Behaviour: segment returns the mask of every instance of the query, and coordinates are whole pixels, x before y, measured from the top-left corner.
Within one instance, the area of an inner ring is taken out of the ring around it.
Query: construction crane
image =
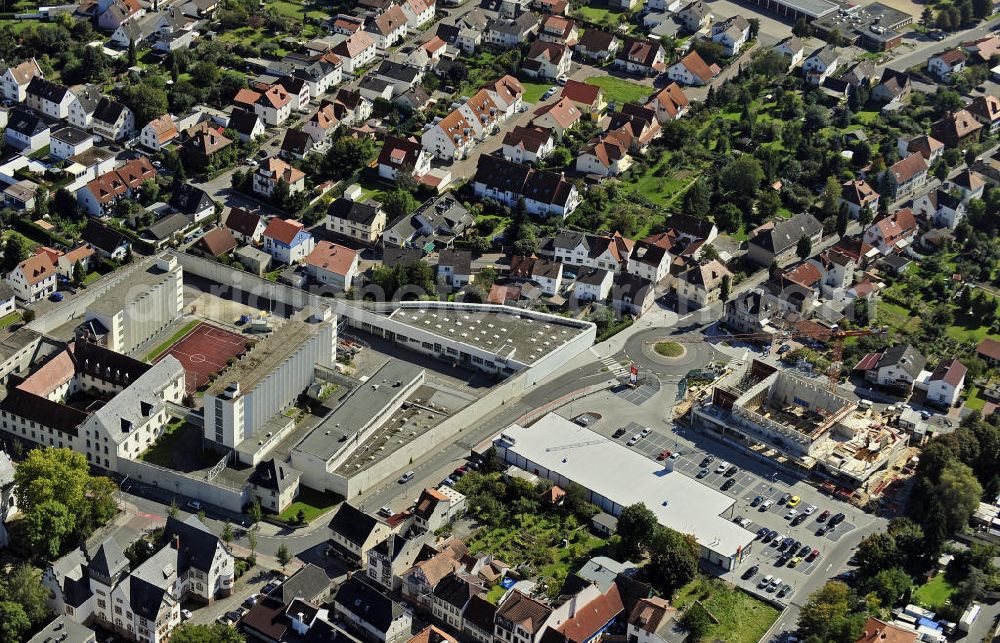
[[[651,342],[672,341],[683,343],[734,341],[743,341],[755,343],[765,343],[769,344],[790,339],[809,339],[831,343],[831,364],[828,370],[829,386],[830,392],[835,391],[839,383],[839,376],[842,364],[844,340],[850,337],[879,336],[888,334],[888,328],[839,329],[836,325],[833,329],[819,328],[812,330],[788,331],[781,331],[774,333],[755,333],[706,336],[680,336],[661,339]]]
[[[605,443],[609,440],[606,439],[599,439],[595,440],[592,440],[568,444],[546,448],[546,452],[560,451],[586,446]]]

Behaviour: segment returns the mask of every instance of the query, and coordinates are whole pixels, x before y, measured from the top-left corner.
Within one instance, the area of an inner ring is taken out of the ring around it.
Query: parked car
[[[676,460],[680,457],[680,453],[678,452],[673,452],[669,457],[670,460]]]
[[[780,578],[774,578],[771,582],[767,589],[768,592],[772,592],[776,591],[778,587],[782,586],[783,580]]]
[[[786,505],[789,507],[795,507],[799,505],[802,499],[798,496],[791,496],[787,501]]]
[[[735,485],[735,480],[732,478],[728,478],[724,483],[721,488],[724,492],[725,491],[731,488]]]
[[[706,467],[710,465],[714,460],[714,456],[706,456],[701,462],[700,466],[702,467]]]
[[[409,482],[415,475],[415,471],[408,471],[399,478],[397,482],[401,484]]]
[[[627,443],[628,446],[633,446],[640,440],[642,436],[639,434],[635,434]]]
[[[738,472],[738,468],[732,465],[725,471],[724,476],[728,477],[732,477],[734,475]]]
[[[798,511],[794,509],[791,509],[785,514],[784,519],[788,520],[792,520],[793,519],[798,515]]]
[[[784,505],[791,499],[792,495],[787,493],[783,495],[782,495],[778,502],[779,505]]]
[[[808,516],[805,514],[799,514],[793,518],[791,522],[792,526],[797,526],[801,524],[807,520]]]
[[[769,533],[769,529],[765,528],[767,527],[763,527],[757,531],[757,537],[758,539],[762,539]]]
[[[766,533],[761,537],[762,543],[767,543],[773,539],[776,534],[776,532],[769,530],[765,528],[764,530]]]
[[[383,506],[379,508],[377,514],[386,517],[392,516],[392,511],[388,506]]]
[[[754,576],[757,572],[759,568],[756,564],[746,570],[741,577],[745,580],[750,578]]]
[[[820,554],[819,550],[815,549],[813,549],[805,558],[806,562],[811,562],[816,559],[819,555]]]
[[[816,510],[816,506],[811,504],[808,504],[804,506],[803,510],[802,510],[805,515],[811,515]]]
[[[751,507],[755,507],[761,504],[762,503],[764,499],[762,495],[758,495],[751,501],[750,505]]]
[[[781,588],[776,595],[778,598],[782,598],[786,596],[790,593],[792,589],[790,585],[785,584]]]
[[[767,499],[760,505],[759,510],[759,511],[763,512],[768,510],[772,505],[773,507],[773,500],[769,499]]]
[[[788,563],[788,567],[794,567],[798,565],[802,560],[802,558],[798,556],[795,556],[790,559]]]
[[[618,439],[626,433],[626,429],[622,428],[620,428],[614,432],[613,437],[614,439]]]
[[[709,474],[709,470],[702,468],[698,473],[696,477],[700,479],[704,478]]]
[[[181,615],[182,621],[186,621],[190,619],[193,615],[191,611],[186,609],[182,609],[180,613]]]
[[[817,518],[818,523],[819,522],[823,522],[829,517],[831,512],[828,510],[823,510]]]
[[[841,522],[846,518],[845,514],[841,513],[837,513],[829,519],[829,523],[828,523],[831,528],[837,525]]]
[[[185,507],[193,511],[199,511],[202,509],[202,505],[199,501],[195,500],[191,500],[186,503]]]
[[[773,579],[773,575],[769,574],[763,577],[759,582],[757,586],[759,589],[763,589],[770,585]]]
[[[722,473],[728,469],[729,463],[725,461],[721,461],[716,467],[714,473],[718,474]]]
[[[665,460],[670,457],[671,457],[672,453],[668,450],[664,450],[657,456],[657,460],[661,461]]]

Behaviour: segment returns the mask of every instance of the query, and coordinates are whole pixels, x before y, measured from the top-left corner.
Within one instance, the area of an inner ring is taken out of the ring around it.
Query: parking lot
[[[769,574],[791,587],[789,594],[778,600],[789,602],[809,576],[821,568],[824,573],[831,573],[826,556],[844,536],[857,528],[860,522],[871,518],[853,507],[824,495],[807,483],[782,481],[776,472],[769,476],[756,465],[752,471],[744,467],[747,463],[727,445],[694,447],[683,433],[666,433],[654,426],[650,432],[636,441],[630,448],[656,461],[662,452],[681,453],[675,459],[664,458],[663,464],[735,499],[731,517],[749,519],[748,530],[757,532],[765,528],[778,534],[767,543],[755,540],[749,553],[736,570],[727,575],[727,580],[758,593],[766,593],[756,586],[763,577]],[[648,426],[634,422],[624,423],[606,413],[599,430],[625,445]],[[779,547],[784,538],[791,538],[798,542],[794,549],[799,550],[806,546],[819,552],[814,560],[806,562],[805,557],[794,567],[775,565],[784,553]],[[792,519],[785,519],[790,509],[779,503],[784,494],[797,495],[801,500],[795,509],[798,516],[810,505],[816,508],[801,524],[791,526]],[[817,535],[817,531],[828,522],[817,520],[825,510],[830,514],[845,513],[845,519],[828,533]],[[759,570],[745,578],[741,577],[755,565]],[[737,466],[736,472],[728,476],[724,473],[731,466]],[[701,465],[710,452],[713,460],[705,466]],[[625,430],[617,439],[612,436],[620,430]],[[723,460],[730,465],[719,471]],[[708,473],[698,477],[703,468]]]
[[[641,385],[634,388],[628,385],[623,385],[618,387],[614,390],[615,394],[637,406],[642,404],[647,401],[657,393],[660,387],[659,380],[654,377],[645,382]]]

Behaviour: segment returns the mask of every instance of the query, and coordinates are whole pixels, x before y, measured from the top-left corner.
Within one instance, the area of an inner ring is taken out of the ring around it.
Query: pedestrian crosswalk
[[[614,376],[621,376],[629,373],[630,368],[629,365],[623,365],[617,360],[610,356],[602,359],[601,362]]]

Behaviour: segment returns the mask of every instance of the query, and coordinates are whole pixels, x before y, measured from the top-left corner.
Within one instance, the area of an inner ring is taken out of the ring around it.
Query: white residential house
[[[57,270],[51,256],[45,252],[40,252],[18,264],[6,277],[6,282],[14,291],[18,299],[27,302],[32,302],[43,299],[56,291],[56,280]]]
[[[259,96],[254,105],[255,114],[268,126],[277,127],[288,119],[292,110],[292,97],[281,85],[275,85]]]
[[[614,271],[597,268],[590,268],[578,274],[574,289],[575,298],[582,303],[590,301],[603,302],[609,297],[614,280]]]
[[[828,45],[818,50],[803,61],[803,72],[807,80],[812,84],[817,85],[821,85],[826,78],[837,69],[840,64],[840,56],[839,51],[835,47]]]
[[[739,52],[750,36],[750,22],[740,14],[712,25],[711,36],[712,41],[723,45],[725,56],[732,56]]]
[[[80,129],[89,130],[91,126],[93,115],[98,105],[103,97],[98,88],[91,86],[85,85],[77,88],[71,91],[73,98],[70,103],[69,108],[68,119],[70,124]]]
[[[25,102],[27,106],[51,118],[58,119],[66,119],[69,114],[69,108],[73,95],[66,86],[46,80],[39,76],[32,78],[27,88]]]
[[[349,290],[358,276],[359,256],[355,250],[323,240],[319,242],[311,252],[303,260],[304,269],[320,284],[333,287],[341,291]]]
[[[948,408],[958,405],[963,390],[968,369],[964,364],[956,359],[950,359],[940,363],[925,382],[927,390],[927,402],[937,406]],[[917,383],[918,388],[923,383]]]
[[[0,77],[0,88],[4,99],[18,103],[25,102],[27,88],[32,79],[36,77],[43,77],[42,70],[34,58],[30,58],[17,65],[6,67]]]
[[[164,115],[154,119],[145,125],[140,132],[140,144],[144,147],[153,151],[159,151],[168,144],[179,137],[179,132],[172,118],[168,113]]]
[[[436,0],[404,0],[400,6],[407,19],[407,23],[408,31],[415,32],[424,24],[432,20],[434,17],[436,9]]]
[[[790,69],[802,62],[804,55],[804,46],[801,40],[795,36],[790,36],[777,44],[774,48],[775,51],[785,56],[788,60]]]
[[[82,153],[93,147],[93,137],[88,133],[72,126],[67,126],[54,131],[50,135],[50,155],[55,158],[64,160]]]
[[[376,46],[384,52],[405,38],[407,33],[407,16],[399,5],[391,3],[387,9],[366,22],[365,30],[372,34],[375,40]]]
[[[265,197],[269,197],[280,180],[284,180],[289,186],[290,193],[300,192],[305,189],[305,175],[302,171],[275,157],[270,157],[255,170],[253,177],[253,191]]]
[[[269,223],[263,234],[264,244],[264,251],[271,255],[278,262],[290,265],[298,263],[307,257],[315,248],[315,239],[300,222],[290,219],[286,220],[274,216]]]
[[[942,81],[949,83],[953,76],[960,73],[965,69],[966,61],[966,55],[961,49],[955,48],[930,57],[927,62],[927,71]]]
[[[377,46],[375,37],[366,31],[358,31],[334,47],[332,51],[342,62],[344,71],[351,73],[365,66],[374,60],[377,52]]]
[[[134,116],[131,110],[122,104],[105,97],[98,104],[92,116],[91,131],[102,138],[109,141],[117,141],[131,136],[135,129]]]

